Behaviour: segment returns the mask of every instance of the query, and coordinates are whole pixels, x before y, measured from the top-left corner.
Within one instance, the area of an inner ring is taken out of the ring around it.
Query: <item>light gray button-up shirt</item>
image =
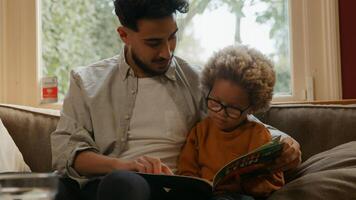
[[[73,167],[74,158],[79,151],[90,150],[107,156],[118,157],[123,150],[127,141],[128,134],[128,130],[137,92],[137,85],[138,79],[134,75],[133,71],[126,62],[124,52],[121,55],[108,59],[99,62],[86,67],[78,68],[71,72],[70,81],[70,88],[64,101],[61,113],[61,117],[56,130],[51,136],[52,154],[52,162],[54,169],[62,171],[82,185],[89,179],[78,174]],[[192,128],[200,119],[202,108],[202,96],[199,87],[199,79],[197,73],[182,59],[175,57],[172,61],[169,68],[165,74],[158,77],[165,85],[169,94],[172,98],[178,109],[185,120],[187,127]]]

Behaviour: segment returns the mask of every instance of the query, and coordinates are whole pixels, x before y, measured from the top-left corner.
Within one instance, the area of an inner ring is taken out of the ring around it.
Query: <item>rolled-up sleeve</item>
[[[94,140],[92,125],[90,115],[90,111],[86,102],[86,95],[84,90],[82,89],[80,76],[73,70],[70,77],[70,88],[64,101],[60,119],[56,130],[51,135],[52,157],[52,165],[54,169],[64,173],[69,177],[77,181],[81,185],[87,181],[86,177],[82,176],[73,168],[74,160],[77,154],[82,151],[88,150],[96,152],[100,152]]]

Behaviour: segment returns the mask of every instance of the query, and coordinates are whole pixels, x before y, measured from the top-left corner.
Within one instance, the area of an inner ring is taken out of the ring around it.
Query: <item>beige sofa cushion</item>
[[[21,152],[25,161],[30,167],[33,172],[47,172],[51,171],[51,156],[50,133],[55,130],[59,117],[59,111],[44,109],[35,109],[30,107],[3,105],[0,104],[0,116],[5,126]]]

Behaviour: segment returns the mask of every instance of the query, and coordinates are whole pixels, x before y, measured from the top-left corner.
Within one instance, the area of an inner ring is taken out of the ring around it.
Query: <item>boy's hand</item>
[[[301,157],[301,152],[299,143],[292,138],[288,136],[286,137],[282,137],[281,142],[283,143],[283,147],[281,155],[277,158],[276,159],[274,164],[271,168],[272,171],[285,171],[289,170],[294,169],[299,166],[302,160]]]

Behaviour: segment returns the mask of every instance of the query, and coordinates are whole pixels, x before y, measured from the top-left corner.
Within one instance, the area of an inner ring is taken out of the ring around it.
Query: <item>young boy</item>
[[[272,64],[264,55],[257,51],[246,46],[229,46],[214,54],[205,67],[202,74],[202,86],[205,91],[209,91],[207,97],[208,117],[199,123],[191,130],[186,143],[182,150],[178,164],[178,173],[182,175],[194,176],[206,179],[212,181],[213,177],[218,170],[230,161],[257,148],[271,140],[271,136],[268,130],[261,124],[250,120],[248,115],[268,109],[272,97],[275,80],[275,75]],[[229,199],[233,200],[240,199],[253,199],[252,197],[266,197],[284,185],[283,172],[276,172],[272,174],[240,180],[239,176],[219,188],[224,193],[214,196],[213,199]],[[251,197],[241,194],[251,195]]]

